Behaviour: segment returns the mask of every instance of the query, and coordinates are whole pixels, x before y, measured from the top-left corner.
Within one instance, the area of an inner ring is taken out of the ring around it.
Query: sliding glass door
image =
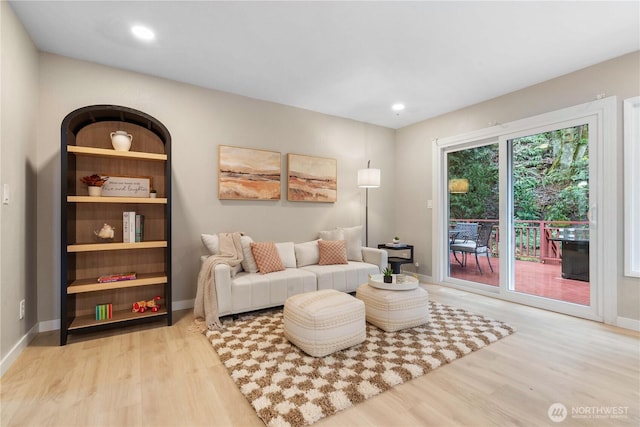
[[[615,282],[616,242],[613,209],[615,202],[615,155],[604,150],[604,140],[615,141],[615,99],[607,99],[435,142],[437,185],[434,189],[438,196],[434,218],[435,253],[434,278],[440,283],[521,303],[596,320],[615,320]],[[610,175],[604,176],[605,166],[610,169]],[[614,184],[605,192],[606,183]]]
[[[448,266],[449,276],[456,279],[497,288],[500,282],[499,255],[497,240],[499,217],[499,155],[498,144],[494,142],[447,153],[448,193],[448,229],[449,253]]]
[[[513,260],[513,279],[508,282],[507,290],[526,296],[585,306],[591,306],[590,261],[590,224],[588,218],[590,203],[589,143],[590,139],[589,125],[585,123],[561,128],[553,127],[544,131],[507,140],[511,215],[510,219],[513,236],[510,254]]]

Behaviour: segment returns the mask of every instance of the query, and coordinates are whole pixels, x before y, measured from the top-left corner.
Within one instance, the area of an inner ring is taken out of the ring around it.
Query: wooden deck
[[[589,305],[590,297],[590,283],[576,280],[562,278],[560,264],[543,263],[523,261],[516,261],[515,272],[515,291],[524,293],[582,305]],[[473,255],[469,255],[466,267],[460,267],[451,254],[450,259],[450,277],[481,283],[494,286],[499,286],[499,258],[491,258],[491,263],[495,272],[491,272],[485,255],[478,257],[483,274],[479,272]]]

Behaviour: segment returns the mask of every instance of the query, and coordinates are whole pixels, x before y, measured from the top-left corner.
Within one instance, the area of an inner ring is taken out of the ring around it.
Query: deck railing
[[[588,221],[537,221],[515,220],[514,232],[515,244],[515,259],[535,261],[545,263],[557,263],[561,262],[561,251],[559,242],[551,239],[559,237],[559,231],[568,228],[575,228],[577,229],[588,228]],[[499,256],[498,249],[498,244],[500,240],[499,230],[496,224],[489,246],[494,256]],[[498,220],[486,219],[451,219],[449,227],[454,228],[456,222],[475,222],[479,223],[486,222],[498,222]]]

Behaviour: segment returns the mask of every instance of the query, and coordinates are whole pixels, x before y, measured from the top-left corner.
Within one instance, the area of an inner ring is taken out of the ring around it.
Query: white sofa
[[[318,265],[318,240],[297,244],[289,242],[275,244],[286,270],[262,274],[258,272],[249,247],[252,238],[243,235],[242,242],[244,259],[241,266],[233,269],[223,264],[216,266],[214,274],[217,295],[219,316],[231,315],[255,310],[284,305],[285,300],[291,296],[302,293],[325,289],[333,289],[345,292],[355,292],[359,285],[367,283],[369,274],[378,274],[388,266],[388,256],[386,251],[378,249],[359,246],[360,239],[346,239],[348,259],[347,264]],[[218,236],[202,234],[202,240],[211,255],[216,254],[216,246],[213,242]],[[202,261],[206,260],[207,256],[200,257]],[[338,233],[328,237],[339,237]],[[349,231],[355,234],[355,230],[343,229]]]

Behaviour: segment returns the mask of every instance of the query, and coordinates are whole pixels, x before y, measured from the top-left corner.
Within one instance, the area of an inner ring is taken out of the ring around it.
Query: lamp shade
[[[469,189],[469,180],[464,178],[457,179],[449,179],[449,193],[455,194],[468,193]]]
[[[363,188],[375,188],[380,187],[380,169],[367,168],[358,170],[357,181],[358,187]]]

